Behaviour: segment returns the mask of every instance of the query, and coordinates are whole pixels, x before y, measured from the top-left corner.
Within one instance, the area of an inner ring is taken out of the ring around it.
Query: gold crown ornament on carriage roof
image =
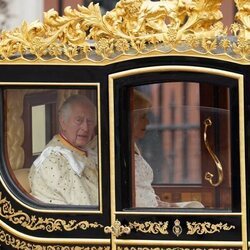
[[[88,62],[96,63],[106,61],[122,60],[136,56],[171,55],[198,55],[221,58],[246,63],[250,62],[250,0],[235,0],[237,10],[234,22],[230,27],[225,27],[221,21],[223,15],[220,9],[222,0],[162,0],[157,2],[148,0],[119,0],[114,9],[102,15],[99,5],[91,3],[88,7],[78,6],[77,9],[65,8],[63,16],[59,16],[57,12],[52,9],[44,13],[44,22],[35,21],[30,24],[24,21],[20,27],[10,31],[2,31],[0,41],[0,62],[13,61],[42,61]]]

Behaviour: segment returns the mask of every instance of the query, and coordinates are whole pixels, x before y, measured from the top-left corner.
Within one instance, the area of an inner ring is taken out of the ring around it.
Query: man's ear
[[[65,121],[63,117],[59,117],[59,124],[62,131],[66,130],[65,129]]]

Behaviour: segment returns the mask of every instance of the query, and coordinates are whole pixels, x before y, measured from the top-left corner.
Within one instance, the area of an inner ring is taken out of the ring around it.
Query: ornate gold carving
[[[73,245],[75,246],[69,245],[68,246],[62,245],[46,245],[41,242],[41,244],[36,244],[29,242],[23,241],[25,240],[18,239],[1,229],[0,230],[0,242],[5,244],[5,245],[13,247],[11,248],[14,249],[26,249],[41,250],[45,249],[54,250],[110,250],[110,246],[85,246]]]
[[[174,234],[178,237],[182,232],[182,228],[180,224],[180,222],[177,218],[174,222],[174,225],[172,230]]]
[[[83,60],[99,62],[106,58],[112,59],[122,55],[133,56],[154,52],[166,54],[172,51],[195,51],[199,54],[209,53],[211,55],[225,54],[232,58],[250,60],[249,55],[250,48],[249,39],[249,5],[248,0],[235,0],[238,11],[235,17],[236,21],[231,28],[233,32],[239,39],[234,41],[228,38],[227,27],[223,26],[221,20],[223,16],[220,10],[222,0],[164,0],[160,1],[140,0],[119,0],[114,9],[102,15],[99,5],[91,3],[88,7],[80,6],[73,10],[69,7],[65,8],[64,15],[60,17],[54,9],[45,13],[43,23],[37,21],[30,24],[23,22],[20,28],[8,32],[2,31],[0,45],[0,59],[5,60],[11,60],[19,57],[28,60],[40,60],[44,61],[55,58],[65,61],[78,61]]]
[[[38,217],[35,215],[30,215],[20,210],[16,211],[13,209],[11,204],[6,198],[2,198],[2,194],[0,191],[0,216],[8,220],[14,224],[18,224],[32,231],[40,230],[44,230],[49,232],[58,231],[72,231],[78,229],[86,230],[90,228],[101,228],[104,227],[96,222],[92,223],[91,223],[87,221],[80,221],[73,220],[67,221],[60,219],[48,218]]]
[[[213,179],[214,175],[212,173],[208,172],[205,173],[205,178],[212,186],[216,187],[220,185],[222,183],[223,179],[223,168],[221,163],[218,158],[214,153],[210,147],[210,146],[207,140],[207,128],[212,125],[212,122],[210,118],[207,118],[204,122],[204,141],[206,148],[207,149],[215,164],[217,169],[218,174],[218,178],[217,182],[214,182]]]
[[[154,222],[148,221],[141,224],[137,222],[129,222],[129,226],[131,229],[135,229],[138,233],[138,231],[145,233],[159,234],[159,233],[164,235],[168,234],[167,227],[168,229],[168,221],[164,222]]]
[[[238,10],[235,16],[235,24],[234,22],[231,26],[232,33],[238,38],[238,42],[233,44],[232,48],[235,54],[237,54],[241,56],[248,55],[248,59],[249,61],[250,47],[250,4],[248,0],[235,0],[236,5]]]
[[[235,19],[238,23],[238,27],[233,27],[235,28],[234,31],[238,32],[235,34],[239,36],[238,37],[248,40],[250,40],[250,4],[249,0],[235,0],[236,5],[238,10],[235,16]]]
[[[222,230],[227,231],[231,231],[229,230],[235,229],[235,227],[234,225],[230,225],[230,226],[226,223],[224,224],[221,222],[217,224],[213,224],[209,222],[200,223],[194,222],[187,222],[187,226],[188,230],[187,234],[192,235],[197,234],[201,235],[202,234],[212,234],[221,232]]]
[[[105,233],[110,233],[114,235],[116,237],[118,237],[125,233],[125,234],[129,234],[131,231],[131,229],[129,227],[121,225],[121,222],[117,220],[114,223],[114,225],[108,226],[105,227],[104,230]]]

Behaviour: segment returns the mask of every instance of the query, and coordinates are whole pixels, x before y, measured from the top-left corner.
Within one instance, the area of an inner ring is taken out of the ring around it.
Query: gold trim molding
[[[217,247],[215,248],[210,246],[204,247],[205,246],[199,247],[165,247],[161,246],[159,247],[155,246],[157,247],[151,246],[153,247],[139,246],[119,246],[118,245],[117,250],[242,250],[242,248],[228,247],[229,248],[223,247]]]
[[[48,232],[61,231],[66,231],[68,232],[79,229],[86,230],[90,228],[103,228],[103,225],[99,224],[96,222],[91,223],[87,221],[80,221],[73,220],[67,221],[60,219],[48,218],[38,217],[35,215],[30,215],[25,213],[21,210],[16,211],[12,206],[10,201],[9,201],[4,197],[2,197],[2,192],[0,192],[0,217],[4,218],[16,225],[18,224],[27,229],[33,231],[39,230],[43,230]]]
[[[187,226],[188,230],[187,234],[189,235],[200,234],[198,235],[206,234],[210,234],[219,233],[224,230],[224,231],[228,231],[232,230],[236,228],[234,225],[229,225],[226,223],[224,224],[221,222],[217,224],[213,224],[209,222],[200,223],[194,222],[187,222]]]
[[[5,245],[10,246],[14,249],[26,249],[43,250],[47,249],[52,250],[110,250],[110,246],[85,246],[73,245],[75,246],[69,245],[58,245],[60,244],[55,245],[36,244],[29,242],[16,238],[10,234],[5,232],[5,231],[0,228],[0,243],[4,243]]]
[[[168,234],[167,227],[168,229],[168,221],[164,222],[155,222],[147,221],[141,224],[137,222],[133,221],[135,222],[129,222],[129,226],[131,229],[135,229],[137,232],[139,231],[143,233],[146,233],[159,234],[159,233],[164,235]]]
[[[162,222],[155,222],[147,221],[143,223],[139,223],[135,221],[133,222],[129,222],[129,226],[122,226],[120,221],[116,220],[113,226],[104,228],[105,233],[111,233],[118,237],[124,233],[129,234],[131,229],[135,229],[136,232],[156,234],[160,234],[165,235],[169,234],[168,230],[169,223],[168,221]],[[222,231],[229,231],[237,228],[233,225],[229,225],[226,223],[223,224],[222,222],[215,224],[208,222],[200,223],[194,222],[190,222],[186,221],[187,229],[187,235],[191,235],[198,234],[198,235],[219,233]],[[180,220],[176,219],[173,226],[172,231],[177,237],[182,234],[183,231]]]
[[[130,227],[124,226],[123,226],[119,220],[116,220],[113,225],[109,226],[107,226],[104,228],[104,232],[107,234],[111,233],[113,235],[116,237],[118,237],[122,235],[123,234],[130,234],[131,230]]]
[[[19,58],[25,61],[48,61],[56,59],[65,62],[76,62],[83,61],[99,63],[106,59],[114,60],[124,54],[130,58],[140,55],[149,55],[156,52],[163,55],[169,54],[173,51],[182,54],[188,51],[204,56],[208,55],[213,56],[223,55],[233,60],[250,62],[250,24],[249,20],[250,10],[248,0],[234,0],[237,8],[234,23],[229,27],[224,27],[221,21],[224,16],[220,10],[222,0],[165,0],[154,2],[150,0],[119,0],[114,9],[102,15],[99,5],[91,3],[88,7],[78,5],[77,9],[65,8],[63,16],[59,16],[58,12],[52,9],[44,13],[44,22],[36,21],[29,24],[24,21],[20,27],[10,31],[3,31],[0,35],[0,61],[14,61]],[[229,36],[229,30],[233,35]]]
[[[200,223],[194,222],[190,222],[186,221],[187,229],[187,235],[192,235],[196,234],[200,235],[205,234],[210,234],[219,233],[222,231],[228,231],[232,230],[236,228],[234,225],[229,225],[226,223],[223,224],[222,222],[215,224],[213,224],[209,222]],[[143,223],[139,223],[135,221],[133,222],[129,222],[128,226],[131,230],[134,229],[138,232],[156,234],[160,234],[165,235],[169,234],[168,230],[169,223],[168,221],[164,222],[160,221],[161,222],[155,222],[147,221]],[[127,228],[127,226],[121,226],[121,223],[118,221],[116,221],[115,226],[116,230],[112,229],[112,231],[110,227],[105,227],[105,231],[106,233],[110,233],[114,231],[117,232],[115,235],[117,237],[124,233],[128,233],[124,231],[124,228]],[[181,223],[177,218],[174,222],[174,227],[173,225],[172,231],[177,237],[182,234],[183,230],[181,224]]]

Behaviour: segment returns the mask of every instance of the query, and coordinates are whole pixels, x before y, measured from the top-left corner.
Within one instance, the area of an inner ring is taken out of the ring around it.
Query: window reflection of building
[[[149,114],[150,122],[145,140],[148,140],[148,143],[144,141],[144,146],[143,150],[145,158],[154,169],[154,182],[158,184],[161,183],[167,184],[201,183],[200,154],[200,130],[199,89],[198,84],[192,83],[168,83],[166,84],[160,84],[150,85],[150,93],[152,101],[152,113]],[[153,143],[154,147],[150,147]]]
[[[170,86],[164,85],[161,99],[163,110],[162,118],[163,124],[169,124],[169,127],[163,131],[163,143],[164,151],[169,153],[165,156],[169,164],[167,176],[169,183],[198,183],[201,181],[200,170],[200,139],[199,126],[200,122],[198,105],[199,107],[199,88],[197,84],[183,83],[175,83]]]
[[[227,208],[231,208],[231,199],[228,195],[231,189],[231,160],[230,107],[230,92],[229,88],[219,84],[215,85],[211,84],[191,82],[167,82],[163,83],[150,84],[135,87],[149,97],[153,105],[147,113],[149,120],[146,136],[137,143],[144,158],[149,164],[153,170],[154,176],[153,187],[162,200],[170,202],[197,200],[202,202],[206,207]],[[217,189],[216,183],[221,177],[220,173],[216,172],[217,165],[208,149],[206,143],[208,143],[213,152],[218,158],[223,169],[223,180]],[[204,138],[205,128],[204,121],[209,118],[213,124],[206,133],[207,140],[205,144]],[[212,183],[205,177],[210,173],[214,174]]]

